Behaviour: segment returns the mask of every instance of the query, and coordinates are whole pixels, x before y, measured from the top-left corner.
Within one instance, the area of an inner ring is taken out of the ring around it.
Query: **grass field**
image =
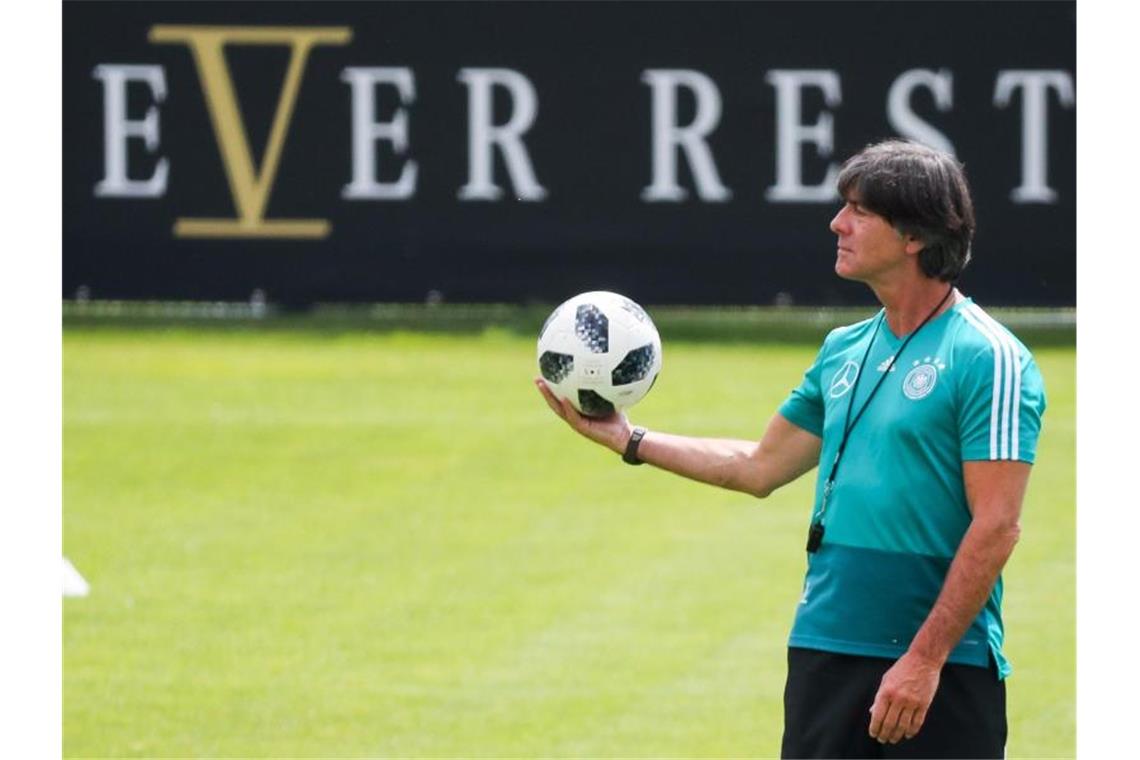
[[[64,551],[92,584],[92,596],[64,603],[64,751],[67,756],[773,756],[778,754],[786,638],[802,578],[810,477],[760,501],[635,467],[569,433],[547,410],[529,381],[535,373],[532,340],[493,330],[478,336],[67,328],[64,333]],[[1010,758],[1075,756],[1075,351],[1070,347],[1037,351],[1050,396],[1043,437],[1025,508],[1022,541],[1006,571],[1007,650],[1016,671],[1009,682]],[[641,424],[677,432],[755,437],[813,357],[816,346],[685,343],[665,337],[665,372],[634,416]]]

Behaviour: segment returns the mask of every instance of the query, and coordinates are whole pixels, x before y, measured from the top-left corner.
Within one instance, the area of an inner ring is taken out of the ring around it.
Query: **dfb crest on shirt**
[[[914,360],[912,368],[903,379],[903,393],[908,399],[917,400],[923,398],[932,392],[937,382],[940,370],[944,370],[946,366],[940,359],[927,356],[922,361]]]

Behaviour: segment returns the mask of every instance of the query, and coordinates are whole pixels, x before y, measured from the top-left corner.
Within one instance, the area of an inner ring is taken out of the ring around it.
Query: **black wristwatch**
[[[646,435],[647,431],[644,427],[635,427],[628,441],[624,452],[622,456],[623,461],[632,465],[640,465],[644,463],[637,455],[638,448],[642,439]]]

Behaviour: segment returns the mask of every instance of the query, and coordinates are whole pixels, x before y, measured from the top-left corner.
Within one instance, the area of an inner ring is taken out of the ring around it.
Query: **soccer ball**
[[[660,337],[649,315],[635,302],[621,295],[604,290],[578,294],[557,307],[545,322],[539,335],[537,350],[540,373],[556,396],[567,399],[582,415],[603,417],[631,406],[644,397],[654,383],[661,368],[662,356]]]

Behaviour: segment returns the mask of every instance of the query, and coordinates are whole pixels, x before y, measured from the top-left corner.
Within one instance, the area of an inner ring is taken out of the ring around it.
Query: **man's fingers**
[[[576,410],[567,398],[558,399],[561,409],[561,414],[571,425],[577,429],[581,429],[583,416]]]
[[[902,709],[898,700],[891,702],[885,713],[880,729],[876,737],[881,743],[894,743],[898,740],[893,738],[897,732],[900,737],[902,732],[899,726],[899,720]]]
[[[910,739],[916,736],[924,723],[927,711],[924,709],[917,709],[911,717],[910,724],[907,729],[906,734],[906,738]]]
[[[562,403],[553,393],[541,378],[536,378],[535,384],[539,391],[550,408],[561,417],[566,418]]]
[[[544,379],[537,377],[534,382],[540,393],[548,400],[554,397],[552,392]]]
[[[555,412],[574,427],[579,427],[580,420],[581,416],[573,406],[568,399],[557,397],[542,379],[536,379],[536,383],[539,387],[548,403]]]
[[[555,397],[559,405],[566,411],[572,411],[576,413],[576,411],[570,402],[568,398],[562,397]]]
[[[896,744],[905,737],[910,726],[913,715],[913,709],[910,708],[900,709],[895,727],[889,733],[887,740],[890,744]]]
[[[603,441],[590,429],[596,422],[582,415],[567,398],[561,398],[556,395],[542,378],[535,378],[535,384],[549,407],[573,429],[579,433],[599,443]]]
[[[880,691],[876,697],[871,709],[871,720],[869,728],[869,733],[872,738],[878,739],[886,716],[888,704]]]

